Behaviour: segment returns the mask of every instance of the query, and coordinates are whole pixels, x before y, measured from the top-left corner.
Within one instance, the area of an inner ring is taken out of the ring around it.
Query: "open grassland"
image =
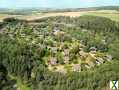
[[[78,17],[84,15],[88,15],[99,16],[106,17],[116,21],[119,21],[119,11],[111,10],[100,10],[96,11],[87,11],[73,12],[62,12],[58,13],[60,12],[56,13],[55,12],[51,13],[34,13],[26,15],[12,15],[4,14],[0,14],[0,21],[1,21],[5,18],[10,17],[14,17],[20,19],[32,20],[37,19],[48,17],[59,16],[63,16]]]

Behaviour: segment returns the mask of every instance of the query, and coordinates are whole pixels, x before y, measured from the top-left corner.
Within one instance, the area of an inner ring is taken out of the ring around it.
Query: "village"
[[[111,55],[107,54],[105,54],[101,52],[94,46],[90,47],[89,52],[85,52],[84,47],[86,47],[82,44],[82,40],[78,40],[74,38],[72,38],[69,40],[65,39],[68,34],[60,29],[61,28],[55,27],[54,26],[53,30],[48,30],[50,31],[48,34],[47,29],[44,29],[39,32],[40,31],[34,30],[32,33],[32,39],[30,35],[25,36],[27,35],[23,34],[23,32],[20,32],[20,37],[25,39],[25,41],[29,42],[29,44],[37,45],[38,48],[39,46],[43,49],[44,47],[49,53],[49,54],[43,58],[48,69],[54,72],[59,72],[63,73],[72,72],[80,72],[88,69],[95,68],[93,67],[98,66],[108,61],[108,62],[114,59],[113,58]],[[104,42],[105,44],[105,40],[101,40]],[[12,38],[13,38],[13,36],[9,36]],[[82,32],[84,32],[83,29]],[[18,33],[18,32],[19,31],[15,32]],[[38,38],[33,38],[36,37]]]
[[[72,38],[71,42],[66,41],[64,40],[63,42],[63,37],[64,37],[66,33],[60,30],[55,27],[52,33],[52,35],[55,37],[59,37],[57,38],[61,40],[55,41],[52,42],[52,46],[47,45],[46,49],[47,48],[50,52],[50,55],[46,58],[44,59],[48,59],[44,61],[46,61],[46,65],[48,66],[48,69],[54,72],[60,72],[62,73],[73,72],[71,71],[76,72],[80,72],[84,70],[90,69],[91,68],[95,68],[93,67],[98,66],[106,62],[106,61],[110,61],[112,60],[112,56],[107,54],[102,53],[96,49],[98,48],[94,47],[96,46],[90,47],[90,51],[88,52],[86,52],[82,49],[85,47],[80,41],[75,39],[76,38]]]

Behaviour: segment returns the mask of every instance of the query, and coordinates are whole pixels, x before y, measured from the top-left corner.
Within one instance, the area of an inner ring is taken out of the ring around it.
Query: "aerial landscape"
[[[15,0],[1,0],[0,3],[1,4],[0,9],[0,90],[118,90],[119,86],[118,84],[119,78],[119,0],[106,0],[101,2],[101,0],[65,0],[61,0],[57,5],[57,0],[23,0],[19,1]],[[111,81],[116,81],[117,83],[113,83],[113,86],[109,86]]]

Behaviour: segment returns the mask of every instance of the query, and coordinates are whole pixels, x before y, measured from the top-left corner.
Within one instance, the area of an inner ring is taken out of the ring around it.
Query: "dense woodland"
[[[95,16],[82,16],[74,18],[68,17],[58,16],[56,17],[50,17],[31,21],[19,20],[12,18],[6,18],[0,25],[0,90],[100,90],[108,85],[110,80],[119,80],[119,23],[111,20],[107,18]],[[58,66],[62,66],[64,70],[58,70]],[[24,88],[21,86],[24,85]],[[74,65],[74,69],[72,69]]]

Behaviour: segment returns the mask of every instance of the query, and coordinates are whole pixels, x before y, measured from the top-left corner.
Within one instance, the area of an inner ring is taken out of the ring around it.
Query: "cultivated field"
[[[83,15],[88,15],[101,16],[109,18],[116,21],[119,21],[119,11],[111,10],[99,10],[97,11],[87,11],[73,12],[67,12],[53,13],[36,13],[25,15],[12,15],[4,14],[0,14],[0,20],[1,22],[4,18],[9,17],[14,17],[19,19],[23,19],[30,20],[38,19],[46,17],[60,16],[64,16],[77,17]]]

